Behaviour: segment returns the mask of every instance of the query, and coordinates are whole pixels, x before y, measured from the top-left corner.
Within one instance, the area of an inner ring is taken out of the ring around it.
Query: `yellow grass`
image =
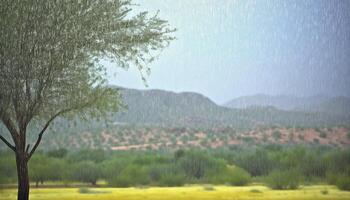
[[[79,194],[79,188],[58,188],[36,189],[31,189],[30,199],[35,200],[110,200],[114,199],[119,200],[251,200],[255,199],[278,200],[288,200],[292,199],[309,200],[315,200],[319,199],[324,200],[341,200],[350,199],[350,192],[341,191],[332,186],[306,186],[296,190],[284,190],[282,191],[272,190],[262,186],[228,187],[230,186],[188,186],[184,187],[162,188],[157,187],[143,188],[91,188],[92,194]],[[12,200],[16,199],[16,189],[4,189],[0,191],[0,200]],[[321,190],[327,190],[329,194],[322,194]]]

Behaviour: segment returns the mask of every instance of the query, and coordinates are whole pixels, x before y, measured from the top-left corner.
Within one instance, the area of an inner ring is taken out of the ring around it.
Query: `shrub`
[[[201,152],[187,152],[179,161],[179,165],[181,170],[182,169],[187,177],[191,179],[199,179],[203,178],[206,174],[211,173],[215,171],[220,171],[225,168],[225,163],[206,154]]]
[[[336,185],[340,190],[343,190],[350,191],[350,177],[348,176],[341,176],[337,178]]]
[[[320,132],[319,136],[322,138],[327,138],[327,133],[323,132]]]
[[[273,132],[272,135],[275,140],[277,140],[281,139],[281,132],[277,130]]]
[[[286,171],[274,170],[276,171],[272,171],[266,178],[266,182],[269,187],[273,189],[283,190],[284,189],[297,189],[299,185],[300,179],[300,173],[296,170],[284,170]]]
[[[82,187],[81,189],[80,187],[78,192],[82,194],[94,194],[109,193],[104,191],[99,191],[93,190],[89,188],[85,187]]]
[[[335,185],[337,181],[337,179],[339,175],[338,175],[334,173],[328,172],[326,173],[326,177],[327,183],[328,183],[332,185]]]
[[[238,167],[233,167],[235,168],[230,167],[229,169],[228,167],[228,172],[227,174],[228,180],[227,180],[230,185],[241,186],[248,184],[250,181],[251,177],[249,173],[243,169]]]
[[[204,188],[203,189],[206,191],[215,191],[216,189],[211,185],[206,185],[202,187]]]
[[[185,180],[186,180],[185,176],[180,174],[166,174],[161,177],[159,181],[159,186],[165,186],[169,187],[182,186],[185,184]]]
[[[148,175],[151,182],[158,182],[161,178],[161,177],[166,175],[167,174],[176,174],[180,173],[180,170],[175,166],[177,165],[167,164],[151,164],[153,165],[145,166],[145,170],[146,170]],[[181,173],[183,173],[182,170]]]
[[[101,164],[101,168],[102,178],[109,182],[116,177],[120,175],[120,173],[131,163],[131,159],[119,158],[117,159],[113,159],[105,161]]]
[[[79,188],[79,193],[83,194],[87,194],[91,193],[90,189],[86,187],[81,187],[83,188]]]
[[[327,189],[323,189],[322,191],[321,189],[321,194],[325,195],[329,194],[329,191]]]
[[[268,155],[268,151],[264,150],[257,150],[257,151],[240,156],[236,159],[235,158],[234,163],[248,171],[252,176],[262,176],[267,175],[269,171],[270,171],[274,168],[275,162],[275,161],[271,159]]]
[[[132,164],[128,166],[119,174],[119,176],[112,177],[109,181],[109,184],[113,186],[122,187],[128,187],[132,186],[145,185],[150,183],[150,180],[148,175],[146,171],[142,166]]]
[[[96,185],[97,180],[102,177],[101,172],[101,171],[97,164],[91,161],[83,161],[81,162],[76,164],[73,168],[72,174],[71,175],[71,179],[74,180],[83,182],[87,183],[91,183],[92,185]]]
[[[253,193],[261,193],[263,192],[257,189],[251,189],[250,192]]]
[[[10,154],[6,152],[7,153],[2,153],[0,150],[0,184],[7,183],[13,183],[17,181],[16,170],[16,166],[14,157]]]
[[[249,173],[243,169],[238,167],[231,167],[233,166],[229,167],[223,172],[219,174],[215,174],[210,176],[208,181],[214,184],[228,184],[236,186],[241,186],[245,185],[249,183],[251,179],[251,177]]]

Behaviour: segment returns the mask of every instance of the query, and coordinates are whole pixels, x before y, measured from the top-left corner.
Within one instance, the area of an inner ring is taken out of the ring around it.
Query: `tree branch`
[[[38,136],[38,138],[34,146],[30,152],[28,156],[28,161],[34,153],[37,148],[39,145],[41,141],[43,135],[46,130],[49,126],[50,124],[55,118],[64,113],[70,111],[69,109],[65,109],[67,110],[62,110],[57,113],[50,118],[46,123],[43,128],[40,132]]]
[[[18,132],[15,125],[14,124],[11,119],[10,119],[4,115],[0,116],[0,118],[5,126],[6,126],[10,133],[14,140],[17,136],[18,138]]]
[[[1,135],[0,134],[0,138],[11,150],[15,151],[17,149],[12,145]]]
[[[84,108],[87,107],[92,104],[95,103],[98,98],[94,98],[93,100],[84,104],[79,106],[79,105],[71,107],[71,108],[64,109],[58,112],[51,117],[45,124],[43,128],[40,132],[38,136],[38,138],[35,144],[30,152],[28,156],[28,161],[34,153],[39,145],[42,139],[42,137],[45,132],[53,120],[58,117],[58,116],[71,111]],[[29,148],[29,146],[27,150],[28,152]],[[103,93],[104,94],[106,91],[103,92]]]
[[[10,145],[11,146],[10,148],[12,149],[12,150],[16,150],[16,146],[18,142],[19,138],[19,136],[16,128],[11,119],[10,119],[6,116],[4,114],[0,116],[0,119],[9,131],[14,143],[14,146]],[[2,137],[1,140],[2,140],[6,143],[5,144],[10,144],[9,142],[5,142],[3,137],[1,136]],[[11,147],[14,147],[12,148]]]

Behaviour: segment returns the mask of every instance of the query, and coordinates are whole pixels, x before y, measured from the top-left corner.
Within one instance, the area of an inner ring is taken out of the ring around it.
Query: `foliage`
[[[350,176],[344,175],[342,176],[340,176],[337,178],[336,185],[340,190],[343,190],[350,191]]]
[[[281,137],[281,132],[279,131],[274,131],[272,134],[272,135],[275,140],[279,140]]]
[[[72,162],[87,161],[91,161],[97,163],[104,161],[106,156],[105,155],[105,151],[98,149],[100,150],[87,149],[83,149],[85,150],[80,150],[69,155],[68,160]]]
[[[12,183],[16,181],[17,180],[16,173],[15,161],[12,155],[12,152],[1,152],[0,150],[0,184],[5,183]]]
[[[290,169],[292,170],[275,170],[270,173],[266,178],[266,182],[270,188],[271,187],[273,189],[283,190],[284,189],[297,189],[299,186],[301,180],[299,171]]]
[[[322,191],[321,189],[321,194],[326,195],[330,194],[329,193],[328,189],[323,189]]]
[[[36,182],[36,186],[38,186],[39,182],[42,184],[47,181],[52,181],[61,180],[62,178],[62,172],[65,171],[65,163],[60,160],[48,157],[44,155],[40,154],[33,156],[33,163],[32,161],[29,165],[30,172],[29,170],[29,175],[32,181]]]
[[[245,185],[251,182],[250,172],[258,172],[263,175],[253,176],[254,182],[266,183],[272,187],[284,189],[295,188],[299,183],[308,184],[324,182],[346,188],[346,182],[340,177],[348,177],[350,170],[349,150],[332,148],[296,146],[286,147],[271,145],[255,148],[241,146],[231,149],[223,149],[204,151],[182,150],[181,156],[177,153],[158,151],[130,151],[102,152],[103,159],[99,160],[91,156],[85,156],[86,151],[68,152],[66,156],[60,158],[52,157],[52,152],[44,152],[38,153],[32,158],[35,162],[29,163],[31,180],[35,182],[57,181],[66,183],[70,181],[83,182],[94,184],[98,179],[105,180],[110,186],[131,187],[143,185],[156,186],[177,186],[185,184],[216,184]],[[15,183],[17,179],[15,163],[11,152],[0,152],[0,175],[2,183]],[[81,152],[83,156],[79,159],[77,158]]]
[[[247,152],[246,151],[244,155],[238,155],[235,159],[234,164],[236,164],[241,167],[245,169],[253,176],[262,176],[268,174],[268,172],[272,170],[275,164],[275,162],[273,159],[269,158],[268,151],[267,151],[263,149],[262,150],[258,150],[254,152]]]
[[[91,193],[90,189],[86,187],[81,187],[83,188],[79,188],[79,193],[84,194],[86,194]]]
[[[97,166],[94,162],[88,161],[83,161],[73,165],[71,174],[70,178],[73,180],[79,181],[87,183],[91,183],[92,185],[96,185],[97,180],[102,177],[101,172],[101,171],[98,165]]]
[[[179,165],[186,175],[187,178],[192,179],[199,179],[204,177],[206,173],[211,173],[219,171],[223,168],[224,168],[225,164],[219,160],[216,160],[208,155],[201,152],[188,152],[178,161]]]
[[[182,186],[186,183],[186,177],[182,174],[164,174],[160,177],[159,184],[161,186],[165,186],[169,187]]]
[[[129,165],[119,174],[120,175],[115,177],[108,183],[113,186],[123,187],[127,187],[139,185],[144,185],[149,184],[149,180],[150,182],[148,175],[146,171],[143,167],[136,165],[132,164],[134,165]]]
[[[242,169],[238,167],[234,167],[230,166],[223,172],[219,174],[210,176],[210,178],[209,182],[216,184],[218,184],[222,183],[237,186],[242,186],[247,185],[250,181],[251,178],[249,173],[243,169]]]
[[[68,154],[68,150],[63,148],[55,150],[52,150],[48,151],[47,154],[48,156],[56,158],[63,158]]]

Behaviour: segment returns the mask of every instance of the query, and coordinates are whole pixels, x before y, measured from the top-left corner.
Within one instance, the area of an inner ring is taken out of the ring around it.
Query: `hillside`
[[[251,106],[243,109],[231,108],[220,106],[201,94],[188,92],[178,93],[160,90],[139,90],[122,88],[121,91],[123,100],[127,108],[118,113],[114,113],[107,121],[83,121],[77,120],[73,122],[63,119],[58,119],[48,131],[47,137],[51,139],[44,138],[43,148],[67,147],[72,148],[84,147],[95,148],[125,148],[125,146],[140,145],[146,148],[145,144],[150,143],[154,146],[163,146],[170,143],[174,145],[201,144],[205,147],[219,146],[244,143],[248,141],[259,144],[270,140],[272,131],[261,131],[275,129],[282,132],[295,132],[299,136],[295,136],[298,140],[290,139],[274,140],[270,142],[304,143],[304,129],[329,135],[332,140],[319,139],[318,133],[305,142],[309,143],[317,143],[343,146],[347,141],[347,134],[348,130],[344,128],[337,132],[331,128],[348,126],[350,119],[339,115],[334,115],[321,112],[290,111],[282,110],[273,107]],[[33,127],[29,131],[29,140],[32,144],[36,137],[37,129]],[[203,140],[193,140],[196,134],[202,135],[202,132],[205,136]],[[327,105],[332,108],[338,104],[331,101]],[[1,132],[6,134],[5,128],[0,126]],[[252,132],[256,136],[252,138],[248,135]],[[214,139],[218,137],[222,139]]]
[[[302,126],[307,127],[324,126],[345,125],[348,119],[341,116],[335,116],[322,113],[309,112],[302,110],[296,110],[288,111],[260,105],[256,106],[252,106],[245,108],[229,108],[224,106],[220,106],[216,104],[208,98],[200,94],[187,92],[183,93],[177,93],[160,90],[144,90],[122,89],[123,100],[128,107],[127,109],[115,115],[113,120],[117,123],[159,126],[172,127],[198,127],[229,126],[237,128],[251,128],[259,126]]]
[[[239,108],[244,109],[253,106],[264,106],[262,107],[270,106],[274,107],[278,109],[289,111],[299,111],[315,113],[324,113],[332,115],[336,115],[349,118],[350,104],[350,97],[331,97],[321,96],[301,97],[289,96],[285,95],[275,96],[260,94],[256,94],[258,95],[245,96],[233,99],[224,104],[223,106],[231,108]]]
[[[300,97],[285,95],[275,95],[277,96],[262,94],[255,94],[257,95],[244,96],[232,99],[224,104],[223,105],[227,107],[234,108],[246,108],[252,106],[272,106],[278,108],[276,109],[289,110],[294,110],[294,109],[303,107],[304,108],[309,107],[313,105],[317,105],[329,99],[328,97],[322,96]]]

